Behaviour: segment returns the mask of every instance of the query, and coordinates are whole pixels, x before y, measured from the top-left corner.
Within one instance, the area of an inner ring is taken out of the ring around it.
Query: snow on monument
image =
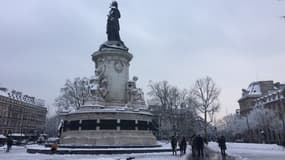
[[[152,114],[147,111],[144,98],[144,94],[142,90],[136,86],[137,77],[134,77],[129,81],[129,70],[130,62],[133,56],[120,38],[119,32],[120,28],[119,23],[120,13],[118,9],[118,3],[114,1],[111,4],[107,22],[107,41],[100,46],[98,51],[94,52],[92,55],[92,59],[95,64],[95,77],[90,80],[90,91],[87,103],[78,110],[71,113],[63,114],[63,119],[60,130],[61,135],[60,139],[62,144],[69,145],[79,145],[86,144],[98,146],[149,146],[156,145],[156,139],[152,132]]]

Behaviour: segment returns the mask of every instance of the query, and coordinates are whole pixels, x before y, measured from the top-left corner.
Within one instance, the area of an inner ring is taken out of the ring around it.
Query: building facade
[[[285,87],[281,87],[281,88],[274,91],[272,91],[267,94],[260,97],[255,100],[255,107],[258,108],[264,108],[273,110],[278,113],[279,113],[280,116],[284,117],[285,115]]]
[[[240,108],[240,114],[243,116],[247,115],[253,108],[257,107],[261,107],[261,106],[266,108],[275,110],[275,111],[284,113],[284,94],[285,84],[280,84],[279,82],[275,83],[272,81],[258,81],[256,82],[252,82],[247,89],[242,89],[242,95],[240,99],[238,101]]]
[[[282,126],[280,126],[280,131],[270,127],[264,128],[252,128],[246,132],[244,136],[248,142],[273,143],[283,143],[285,140],[285,85],[278,82],[276,84],[272,81],[259,81],[257,82],[253,82],[249,85],[248,89],[242,89],[242,97],[238,101],[240,107],[239,111],[240,115],[246,117],[254,108],[258,108],[269,109],[276,112],[279,118],[282,122]],[[248,125],[248,118],[247,123]]]
[[[6,135],[12,133],[16,134],[18,133],[22,134],[26,136],[35,136],[43,132],[44,132],[46,119],[47,110],[44,106],[44,101],[27,95],[22,95],[22,93],[14,90],[10,91],[6,88],[0,86],[0,134]]]

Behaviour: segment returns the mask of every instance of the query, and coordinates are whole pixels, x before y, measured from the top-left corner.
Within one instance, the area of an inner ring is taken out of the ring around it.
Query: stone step
[[[166,152],[170,152],[171,154],[171,149],[167,149],[163,148],[159,149],[158,148],[150,149],[119,149],[114,150],[110,149],[73,149],[61,149],[54,152],[53,152],[48,148],[44,149],[28,148],[27,151],[27,153],[31,153],[50,154],[123,154],[142,153],[151,153]]]

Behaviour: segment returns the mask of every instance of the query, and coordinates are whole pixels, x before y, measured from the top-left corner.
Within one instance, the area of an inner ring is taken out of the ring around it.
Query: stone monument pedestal
[[[90,79],[90,95],[86,104],[76,111],[62,115],[63,119],[61,129],[61,137],[60,142],[65,145],[82,145],[105,146],[156,146],[156,139],[152,132],[153,127],[152,122],[152,114],[146,110],[146,107],[142,90],[136,86],[137,77],[134,77],[133,80],[129,80],[129,64],[133,56],[121,41],[108,41],[101,45],[99,50],[93,53],[92,59],[95,63],[95,78]]]
[[[69,128],[63,131],[61,137],[61,143],[66,144],[78,145],[83,144],[103,146],[107,145],[114,146],[150,146],[156,144],[156,139],[152,133],[151,114],[142,111],[138,112],[128,111],[121,111],[110,109],[94,109],[91,111],[80,111],[64,115],[65,119],[64,125],[70,126]]]

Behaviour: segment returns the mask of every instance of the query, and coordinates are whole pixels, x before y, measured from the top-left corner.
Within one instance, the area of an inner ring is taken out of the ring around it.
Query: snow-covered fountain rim
[[[61,115],[77,114],[84,113],[121,113],[126,114],[124,113],[136,114],[140,114],[147,115],[151,116],[152,114],[151,113],[147,111],[143,111],[138,109],[138,110],[123,109],[119,107],[109,107],[107,108],[108,107],[101,109],[81,109],[67,113],[61,113]]]
[[[166,149],[170,149],[171,147],[170,143],[168,141],[167,143],[158,141],[155,145],[144,145],[146,146],[141,145],[117,146],[111,146],[105,145],[97,146],[97,148],[94,147],[96,145],[84,144],[81,145],[80,146],[84,148],[77,148],[75,147],[79,146],[79,145],[73,144],[60,144],[59,148],[57,149],[61,150],[65,150],[69,147],[63,147],[66,146],[71,146],[75,148],[71,148],[69,149],[74,150],[110,150],[118,150],[122,149],[129,150],[135,149],[133,150],[148,149]],[[27,145],[27,148],[30,149],[37,149],[50,150],[50,147],[46,147],[43,145]],[[93,146],[94,148],[90,148]],[[89,148],[87,147],[92,146]],[[85,145],[85,149],[84,147]]]
[[[63,148],[76,149],[108,149],[138,149],[142,148],[149,149],[155,149],[170,148],[165,146],[164,146],[160,144],[150,145],[99,145],[83,144],[77,145],[79,144],[61,144],[60,143],[59,148],[65,149]],[[51,147],[51,145],[45,145],[45,147]]]
[[[148,146],[144,147],[137,147],[131,146],[127,148],[126,147],[114,148],[86,148],[69,148],[59,147],[57,151],[56,150],[56,154],[99,154],[103,155],[112,154],[127,154],[146,153],[154,153],[171,152],[171,148],[170,143],[164,144],[158,142],[156,145],[158,146],[156,147],[151,146],[153,147]],[[41,146],[37,145],[29,145],[31,146],[27,146],[27,152],[30,153],[36,153],[47,154],[51,154],[50,147]]]

